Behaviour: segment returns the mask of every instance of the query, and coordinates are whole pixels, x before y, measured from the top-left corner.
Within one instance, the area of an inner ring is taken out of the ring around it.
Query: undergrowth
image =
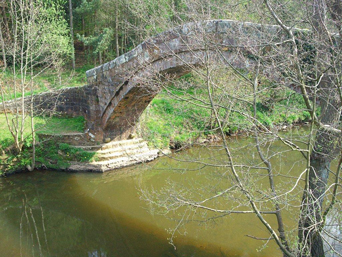
[[[14,140],[7,126],[5,115],[1,114],[0,117],[0,128],[2,132],[0,135],[0,175],[9,172],[24,169],[27,165],[31,165],[32,155],[32,139],[30,129],[31,126],[30,119],[26,119],[25,124],[23,150],[19,153],[17,153],[13,146],[14,144]],[[58,169],[63,169],[69,166],[69,161],[77,161],[84,162],[92,160],[94,157],[94,153],[89,152],[61,143],[53,141],[48,141],[43,143],[39,142],[38,137],[35,139],[38,143],[36,146],[36,161],[38,167],[42,167]],[[34,120],[36,133],[55,134],[77,132],[82,132],[84,129],[85,121],[84,117],[78,117],[73,118],[61,117],[35,117]],[[14,115],[9,115],[8,117],[10,121],[16,120]]]
[[[68,87],[76,87],[83,86],[87,84],[86,71],[94,67],[91,65],[85,65],[74,70],[63,70],[59,72],[54,72],[48,69],[48,70],[38,76],[34,77],[32,91],[34,95],[52,90],[60,89]],[[22,92],[18,90],[15,94],[11,86],[16,83],[20,85],[21,79],[19,72],[14,78],[13,73],[9,70],[4,70],[0,77],[5,83],[9,89],[9,90],[4,89],[5,94],[3,99],[0,99],[0,103],[3,100],[5,101],[14,99],[15,97],[18,98],[22,97]],[[26,97],[31,95],[31,88],[27,86],[27,90],[25,93]],[[25,80],[30,81],[30,75],[27,75]]]
[[[153,146],[159,148],[164,148],[174,144],[181,145],[190,144],[200,138],[206,138],[209,134],[213,134],[217,133],[218,126],[211,108],[209,102],[207,89],[202,86],[204,83],[191,73],[184,76],[180,79],[180,83],[171,84],[166,87],[156,96],[140,118],[139,131],[144,138]],[[259,123],[269,128],[288,126],[294,123],[304,122],[310,120],[310,115],[306,108],[304,101],[301,95],[287,88],[280,88],[263,78],[260,85],[261,89],[259,93],[256,108],[256,116]],[[245,132],[251,129],[254,125],[251,118],[254,114],[253,100],[252,95],[252,89],[233,78],[229,77],[226,80],[222,79],[223,86],[215,88],[212,93],[215,101],[219,107],[217,110],[224,132],[228,135]],[[244,99],[244,101],[235,101],[236,98]]]
[[[39,168],[56,169],[65,169],[69,167],[71,161],[84,162],[88,162],[96,160],[96,152],[89,152],[82,149],[76,148],[72,146],[65,143],[57,142],[52,140],[36,145],[36,156],[35,154],[36,161],[35,165]],[[32,164],[32,140],[27,140],[27,142],[24,146],[22,151],[18,154],[12,153],[8,153],[6,157],[0,158],[0,166],[1,168],[0,175],[9,174],[16,171],[25,169]]]
[[[211,134],[217,134],[218,126],[208,98],[208,89],[205,82],[193,73],[189,73],[178,80],[168,84],[152,101],[142,115],[138,127],[138,132],[153,146],[158,148],[179,147],[207,138]],[[253,100],[253,93],[251,87],[224,69],[220,74],[214,74],[213,78],[216,86],[209,89],[218,107],[217,112],[224,132],[228,135],[247,131],[255,125],[250,118],[254,115]],[[305,104],[301,96],[288,88],[282,88],[263,78],[260,82],[260,89],[258,93],[256,108],[256,116],[259,123],[269,128],[307,121],[310,117],[309,113],[305,108]],[[93,153],[85,152],[62,143],[53,142],[37,146],[37,162],[49,168],[66,168],[69,161],[88,161],[95,157]],[[12,136],[7,128],[5,116],[0,113],[0,149],[3,153],[0,159],[0,170],[13,164],[23,168],[31,163],[29,129],[24,130],[24,136],[27,142],[21,154],[15,155],[8,153],[7,149],[13,144]],[[54,134],[83,131],[85,122],[83,117],[72,118],[50,117],[34,117],[36,133]],[[82,67],[72,77],[68,72],[63,79],[71,78],[67,86],[78,86],[85,82],[84,72],[91,67]],[[53,74],[46,73],[37,80],[40,90],[48,90],[43,85],[58,88],[58,82]],[[10,125],[15,121],[15,116],[9,115]],[[26,119],[25,127],[30,129],[30,119]]]

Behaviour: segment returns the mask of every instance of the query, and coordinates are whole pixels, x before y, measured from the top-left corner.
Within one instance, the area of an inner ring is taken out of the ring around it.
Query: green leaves
[[[101,3],[100,0],[91,0],[93,1],[82,0],[82,3],[74,10],[75,14],[82,16],[88,15],[93,13],[97,11],[99,8]]]
[[[113,39],[114,34],[114,30],[110,28],[104,28],[102,32],[95,36],[92,36],[86,37],[82,35],[77,34],[77,38],[81,41],[86,45],[88,46],[92,46],[94,50],[93,49],[93,53],[100,53],[108,49],[110,46]]]

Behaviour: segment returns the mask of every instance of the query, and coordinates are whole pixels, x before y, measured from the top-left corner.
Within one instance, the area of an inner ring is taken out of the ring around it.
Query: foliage
[[[81,132],[84,130],[84,121],[85,123],[84,117],[80,116],[75,118],[55,117],[34,117],[35,124],[35,128],[38,133],[56,134],[60,133]],[[7,128],[5,116],[4,114],[0,114],[0,128],[2,132],[0,135],[1,146],[6,142],[11,142],[11,135]],[[30,120],[26,120],[25,128],[27,128],[25,131],[25,139],[30,135]],[[9,119],[12,120],[13,116],[9,114]]]
[[[192,100],[194,96],[198,99],[206,100],[207,94],[203,87],[203,81],[194,73],[189,73],[165,88],[153,99],[150,105],[145,111],[141,118],[140,125],[142,136],[155,147],[164,148],[169,146],[170,140],[181,145],[191,144],[200,137],[205,137],[209,134],[216,133],[218,128],[217,123],[213,125],[210,109],[205,106],[197,105],[199,101],[195,102]],[[310,120],[310,114],[306,110],[304,101],[300,95],[286,88],[279,89],[269,86],[270,82],[264,79],[264,90],[261,90],[257,104],[257,118],[260,123],[268,127],[281,127],[303,122]],[[232,111],[227,119],[227,112],[223,109],[220,110],[220,115],[225,124],[224,129],[227,135],[238,133],[244,133],[252,129],[253,125],[248,118],[253,115],[253,107],[231,102],[227,102],[236,111]],[[249,94],[251,90],[248,90],[232,77],[228,70],[223,70],[225,77],[221,72],[219,76],[224,82],[225,91],[232,90],[231,94]],[[240,91],[239,93],[236,87],[237,83],[239,85]],[[220,90],[216,94],[221,95]]]
[[[25,96],[35,95],[41,93],[51,90],[61,89],[68,87],[77,87],[86,85],[87,82],[85,72],[93,67],[92,65],[83,65],[85,66],[77,67],[74,71],[66,69],[67,70],[61,70],[59,73],[52,69],[49,69],[39,75],[33,78],[33,86],[32,91],[29,87],[25,89]],[[11,71],[7,68],[0,76],[0,80],[2,79],[5,85],[9,88],[13,87],[14,83],[19,83],[21,78],[21,74],[17,74],[14,78]],[[22,96],[22,92],[17,92],[15,93],[8,90],[4,97],[5,101],[14,99],[15,97],[19,98]],[[26,79],[29,80],[31,79],[30,75],[26,75]]]
[[[13,148],[14,141],[6,126],[5,117],[2,113],[0,116],[0,129],[3,131],[0,135],[0,169],[3,173],[23,169],[30,164],[32,157],[32,139],[30,129],[30,121],[28,118],[26,121],[25,139],[23,145],[23,151],[19,153]],[[69,165],[67,161],[87,161],[91,160],[94,154],[77,149],[70,146],[68,148],[64,145],[60,146],[57,142],[48,141],[47,143],[36,145],[36,160],[40,166],[42,165],[51,168],[65,168]],[[84,117],[80,116],[80,117],[71,118],[57,117],[35,117],[34,119],[36,132],[39,133],[54,134],[76,132],[83,132],[85,122]],[[60,149],[64,155],[62,156],[57,153]]]
[[[38,0],[33,4],[26,0],[21,2],[12,0],[13,11],[8,11],[8,20],[5,26],[10,27],[11,25],[13,29],[12,33],[16,34],[15,40],[7,40],[5,45],[7,53],[7,58],[13,58],[8,60],[11,64],[10,68],[14,68],[22,62],[29,66],[30,59],[29,56],[32,55],[32,62],[30,64],[41,70],[43,66],[48,65],[60,66],[63,62],[60,61],[71,54],[71,50],[70,41],[68,33],[68,26],[66,22],[62,8],[63,1],[48,1]],[[4,38],[13,39],[15,35],[7,34],[9,31],[4,31]],[[16,15],[26,16],[20,20]],[[25,49],[29,50],[26,52],[19,52]],[[16,59],[15,63],[12,62]],[[19,46],[23,48],[22,50]]]
[[[202,1],[184,0],[163,0],[159,1],[145,0],[73,0],[74,12],[74,27],[76,36],[86,47],[87,59],[96,64],[98,60],[109,61],[114,57],[127,52],[147,38],[181,24],[198,20],[219,19],[233,19],[244,21],[260,22],[260,17],[256,11],[259,6],[258,2],[248,0],[244,1],[238,1],[234,0],[228,1],[206,0]],[[263,17],[264,20],[270,21],[270,17]],[[295,14],[298,12],[296,8],[293,8]],[[70,17],[67,11],[65,16]],[[67,4],[65,4],[65,9],[68,9]]]
[[[93,152],[88,152],[78,148],[73,147],[65,143],[61,143],[51,140],[40,144],[37,148],[37,157],[36,157],[38,164],[47,168],[56,169],[60,170],[61,169],[66,169],[70,165],[70,161],[87,162],[93,160],[95,153]]]
[[[35,151],[35,138],[33,124],[33,105],[29,106],[25,106],[25,96],[29,91],[31,96],[38,90],[34,86],[34,79],[42,74],[45,70],[55,68],[58,72],[63,65],[63,61],[67,58],[71,51],[70,40],[68,33],[68,27],[63,15],[62,7],[63,1],[45,1],[39,0],[33,1],[25,0],[21,1],[11,0],[7,2],[11,8],[5,8],[0,11],[5,14],[5,18],[1,17],[0,30],[1,46],[4,62],[8,64],[3,67],[0,79],[0,90],[1,96],[0,101],[3,102],[4,109],[6,109],[6,100],[13,98],[12,104],[16,107],[10,118],[6,119],[7,128],[13,139],[15,147],[19,154],[25,146],[26,135],[27,131],[27,118],[31,116],[30,125],[31,123],[30,132],[32,134],[33,146],[33,156]],[[34,169],[34,155],[31,162]]]
[[[95,152],[88,152],[82,149],[76,148],[64,143],[60,143],[52,140],[46,142],[38,144],[36,147],[36,164],[38,168],[43,168],[63,170],[70,166],[70,161],[87,162],[92,161],[96,159]],[[23,151],[18,154],[14,152],[9,152],[4,156],[0,158],[0,163],[1,171],[0,175],[5,175],[20,170],[24,170],[29,165],[31,165],[32,149],[32,139],[27,138]],[[11,142],[4,140],[0,143],[7,143],[8,146],[11,146]]]
[[[93,50],[93,53],[96,54],[101,53],[109,49],[114,32],[111,28],[103,28],[103,30],[97,35],[87,37],[77,34],[78,39],[83,42],[86,46],[92,46]]]
[[[88,0],[82,0],[80,4],[76,7],[74,11],[76,15],[85,16],[90,15],[94,13],[99,9],[100,5],[100,0],[86,1]]]

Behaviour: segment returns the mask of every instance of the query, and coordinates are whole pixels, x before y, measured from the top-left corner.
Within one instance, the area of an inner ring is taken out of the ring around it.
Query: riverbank
[[[221,140],[221,134],[213,110],[208,102],[208,94],[197,77],[190,73],[180,78],[176,83],[165,86],[143,113],[136,128],[138,136],[148,142],[150,149],[172,149],[178,151],[190,147],[195,144],[209,144]],[[218,102],[223,106],[229,106],[229,108],[221,107],[217,109],[223,131],[226,136],[249,135],[255,124],[259,124],[259,129],[268,128],[276,131],[288,128],[295,124],[299,124],[308,121],[310,114],[305,110],[305,105],[300,95],[286,88],[280,89],[271,85],[269,81],[265,81],[256,103],[256,121],[252,120],[254,116],[253,100],[250,87],[242,87],[241,82],[231,78],[226,73],[228,85],[225,85],[226,90],[231,90],[234,97],[245,97],[245,104],[239,104],[229,99],[219,99]],[[96,161],[96,151],[84,151],[83,149],[74,147],[64,140],[55,139],[51,140],[37,138],[35,157],[36,161],[36,167],[52,169],[65,170],[74,162],[81,163],[80,167],[87,163]],[[3,132],[0,136],[0,169],[3,174],[9,174],[13,172],[28,170],[31,164],[32,156],[32,138],[30,134],[31,125],[29,120],[24,126],[26,129],[23,136],[25,140],[22,152],[18,153],[13,147],[13,138],[9,130],[5,116],[0,114],[0,128]],[[58,117],[34,117],[35,128],[36,134],[57,134],[80,133],[84,132],[85,121],[83,117],[74,118]],[[16,117],[10,116],[8,120],[12,120]],[[235,85],[239,85],[238,91]]]
[[[32,149],[31,122],[30,118],[25,120],[23,134],[24,142],[20,153],[14,146],[14,140],[10,130],[9,130],[6,117],[4,114],[0,114],[0,128],[2,132],[0,136],[0,175],[8,175],[13,173],[22,172],[28,169],[32,162]],[[69,145],[62,142],[57,142],[54,140],[39,140],[39,136],[36,136],[37,143],[36,144],[35,151],[36,167],[41,168],[62,169],[68,166],[68,159],[85,159],[89,160],[92,157],[85,153],[73,150]],[[68,133],[83,132],[84,130],[85,121],[83,117],[70,118],[64,117],[44,117],[40,116],[34,118],[34,126],[36,134],[55,134]],[[9,114],[8,121],[12,122],[16,120],[15,116]]]
[[[165,87],[152,101],[141,117],[138,127],[138,133],[149,142],[150,145],[156,148],[162,148],[169,147],[172,149],[182,149],[190,146],[196,143],[208,143],[216,141],[220,139],[221,135],[217,121],[214,116],[214,111],[209,102],[207,91],[201,85],[202,81],[198,82],[198,78],[194,74],[189,74],[179,79],[178,84]],[[221,92],[217,92],[217,105],[220,107],[215,107],[220,121],[223,132],[227,136],[248,135],[255,132],[252,130],[256,124],[261,131],[266,128],[276,131],[285,130],[296,124],[302,124],[309,121],[310,115],[306,108],[304,101],[301,95],[287,88],[279,88],[273,85],[268,80],[263,81],[255,106],[256,120],[254,120],[253,91],[252,93],[249,85],[244,87],[241,86],[241,81],[230,77],[231,74],[226,74],[227,81],[226,90],[232,90],[232,97],[244,98],[244,103],[235,102],[229,99],[222,99]],[[182,85],[189,85],[183,88]],[[239,85],[238,90],[235,85]]]

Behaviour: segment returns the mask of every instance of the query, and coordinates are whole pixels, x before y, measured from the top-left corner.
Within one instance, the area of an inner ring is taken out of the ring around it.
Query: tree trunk
[[[119,13],[118,0],[117,0],[115,6],[115,36],[116,52],[116,56],[118,57],[120,56],[119,47],[119,25],[118,27],[119,23]]]
[[[306,181],[306,186],[304,191],[298,228],[299,246],[302,250],[299,256],[325,257],[321,232],[324,226],[323,211],[323,203],[327,182],[329,177],[331,161],[337,157],[340,151],[341,145],[341,134],[321,126],[316,135],[314,146],[310,154],[310,163],[309,172]],[[312,11],[311,23],[314,30],[315,39],[318,44],[316,49],[317,53],[316,60],[318,69],[318,73],[322,72],[323,78],[318,86],[319,90],[318,97],[321,109],[320,123],[337,129],[341,113],[341,100],[339,97],[337,88],[340,87],[337,79],[335,80],[333,74],[328,74],[323,63],[328,63],[336,61],[331,58],[337,58],[330,55],[329,51],[325,48],[331,45],[327,34],[325,17],[328,9],[330,13],[334,10],[327,8],[331,2],[323,0],[314,0],[308,4]]]
[[[1,10],[2,15],[3,19],[4,28],[3,35],[5,35],[9,41],[11,40],[11,36],[9,27],[8,20],[6,15],[6,11],[4,7],[2,8],[0,8]]]
[[[331,161],[337,157],[341,148],[341,134],[325,128],[320,128],[316,135],[314,147],[310,155],[310,170],[308,176],[307,185],[304,191],[299,224],[299,241],[301,248],[306,250],[306,253],[301,252],[301,256],[324,257],[323,241],[321,231],[324,225],[323,214],[323,202],[325,195],[326,187],[329,176]],[[338,125],[341,112],[341,102],[336,90],[333,85],[335,84],[332,79],[327,76],[322,81],[320,88],[321,115],[320,120],[323,124],[335,127]]]
[[[72,0],[69,0],[69,6],[70,22],[70,31],[72,50],[72,67],[74,71],[75,69],[75,54],[74,39],[73,22],[73,13],[72,4]]]
[[[83,33],[86,37],[87,35],[86,36],[85,22],[84,18],[82,15],[82,27]],[[86,47],[84,43],[85,42],[82,42],[83,48],[84,53],[86,51]]]
[[[299,223],[299,244],[302,250],[299,256],[324,257],[323,239],[320,233],[320,230],[323,225],[322,212],[322,204],[329,172],[330,161],[311,156],[310,159],[311,165],[309,175],[309,189],[304,192],[301,211],[301,217]]]
[[[4,35],[2,29],[2,18],[0,21],[0,40],[2,53],[3,59],[4,69],[8,68],[7,67],[6,54],[5,50]]]

